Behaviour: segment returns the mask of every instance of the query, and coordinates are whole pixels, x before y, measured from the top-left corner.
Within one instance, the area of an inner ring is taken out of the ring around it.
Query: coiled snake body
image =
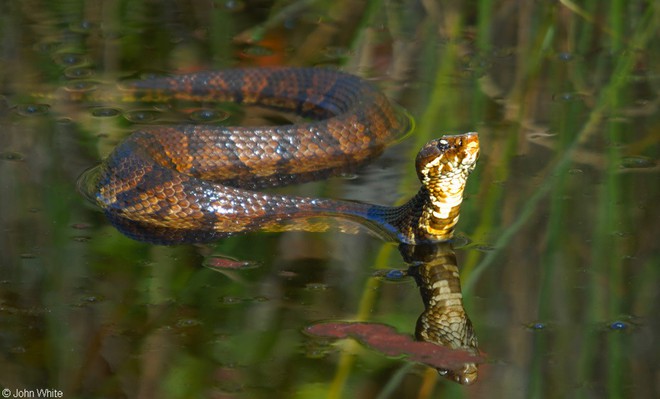
[[[312,121],[281,126],[243,127],[192,125],[146,128],[135,132],[117,146],[102,164],[84,173],[78,183],[81,191],[103,209],[111,222],[122,232],[136,239],[163,244],[171,244],[210,241],[227,235],[260,229],[273,231],[294,228],[305,229],[309,224],[295,222],[318,216],[336,216],[360,222],[384,238],[412,245],[412,252],[431,253],[421,256],[422,265],[411,269],[421,288],[426,310],[418,323],[418,339],[476,352],[476,341],[467,315],[462,310],[455,258],[446,255],[445,246],[419,245],[450,240],[457,221],[467,178],[478,157],[479,145],[476,133],[448,136],[427,143],[416,157],[416,167],[422,186],[416,195],[402,206],[394,207],[346,201],[267,194],[255,191],[260,188],[305,181],[352,169],[371,159],[410,128],[410,118],[370,84],[354,76],[332,70],[303,68],[271,68],[218,71],[143,80],[126,84],[125,88],[134,98],[152,101],[175,99],[203,101],[231,101],[292,111]],[[463,369],[440,371],[461,383],[472,383],[476,378],[476,366],[468,363]]]
[[[423,185],[418,194],[401,207],[391,207],[354,202],[267,194],[255,190],[260,188],[306,181],[353,169],[371,159],[410,128],[410,118],[370,84],[358,77],[328,69],[304,68],[259,68],[207,72],[135,81],[124,85],[136,98],[152,101],[175,99],[203,101],[231,101],[292,111],[312,121],[281,126],[241,127],[190,125],[145,128],[135,132],[117,146],[102,164],[83,174],[79,182],[80,189],[104,210],[110,221],[122,232],[136,239],[164,244],[206,242],[231,234],[261,229],[274,231],[283,229],[291,219],[303,220],[314,216],[337,216],[361,222],[385,238],[409,244],[450,239],[457,220],[465,182],[478,157],[478,139],[476,133],[444,137],[424,145],[417,158],[416,168]]]

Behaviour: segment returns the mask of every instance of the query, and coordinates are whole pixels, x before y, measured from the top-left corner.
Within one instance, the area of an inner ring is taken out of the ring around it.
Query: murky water
[[[20,1],[0,4],[0,71],[2,96],[0,106],[0,385],[14,395],[42,388],[61,390],[65,397],[627,397],[660,397],[657,302],[660,283],[658,149],[660,120],[658,110],[658,12],[651,2],[524,3],[508,1],[435,7],[433,2],[330,2],[300,2],[272,5],[268,2],[81,2]],[[364,321],[412,338],[423,306],[414,279],[386,272],[408,268],[396,247],[362,232],[249,234],[202,246],[161,247],[139,243],[122,236],[75,190],[76,179],[132,130],[144,124],[184,121],[261,123],[274,117],[226,105],[180,104],[174,107],[122,103],[116,94],[117,82],[138,76],[234,66],[277,64],[333,65],[371,80],[416,117],[416,131],[358,174],[281,190],[290,193],[392,204],[403,201],[418,190],[412,159],[423,142],[446,133],[479,130],[482,152],[476,172],[471,176],[455,243],[465,304],[484,358],[476,383],[465,387],[444,378],[409,352],[401,357],[364,338],[335,339],[309,333],[321,323]]]

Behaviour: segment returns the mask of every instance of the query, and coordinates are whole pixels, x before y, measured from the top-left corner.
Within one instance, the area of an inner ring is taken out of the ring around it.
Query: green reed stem
[[[411,371],[415,365],[412,363],[406,363],[401,367],[397,370],[394,373],[387,381],[387,382],[376,398],[381,399],[395,398],[397,389],[402,383],[404,379]]]
[[[437,54],[439,62],[436,66],[432,80],[433,89],[427,102],[427,106],[419,121],[415,135],[417,139],[415,145],[415,150],[420,149],[431,137],[439,137],[445,132],[461,125],[460,116],[462,114],[460,105],[448,89],[447,79],[456,69],[459,48],[456,43],[450,42],[441,47]],[[453,18],[448,28],[450,37],[454,38],[458,37],[463,25],[460,18]]]
[[[281,26],[288,18],[292,18],[299,13],[319,2],[321,0],[299,0],[285,4],[290,2],[281,1],[270,9],[274,12],[272,12],[266,21],[261,24],[254,27],[248,32],[245,32],[244,39],[249,42],[257,42],[262,40],[267,31]]]
[[[354,364],[354,352],[360,345],[351,339],[342,351],[340,356],[339,363],[327,395],[328,399],[342,398],[345,386]],[[377,298],[381,281],[376,278],[369,278],[366,283],[354,321],[363,321],[368,320]],[[392,252],[396,248],[391,245],[382,245],[373,263],[375,268],[380,269],[386,268]]]
[[[623,39],[625,34],[624,29],[624,24],[629,20],[625,16],[625,3],[620,0],[612,0],[610,4],[609,21],[608,21],[612,35],[611,44],[612,51],[620,51],[623,46]]]
[[[436,127],[438,119],[438,110],[446,110],[448,114],[457,115],[448,107],[457,106],[448,97],[442,83],[453,69],[455,64],[457,53],[456,47],[450,44],[441,48],[438,57],[442,61],[438,64],[433,77],[433,90],[427,107],[421,118],[417,129],[414,135],[416,142],[411,151],[416,151],[432,137],[439,137],[440,133]],[[354,363],[353,352],[350,348],[357,344],[351,341],[349,349],[345,350],[341,354],[338,367],[328,393],[328,398],[340,398],[344,389]],[[374,305],[380,284],[378,279],[371,278],[367,281],[355,320],[368,320],[370,312]],[[374,263],[374,268],[386,268],[394,247],[390,245],[382,245]],[[407,187],[410,182],[405,179],[401,182],[401,187]],[[460,26],[455,26],[456,33],[460,30]],[[407,179],[417,178],[410,174]]]
[[[493,8],[492,0],[483,0],[478,2],[477,7],[477,16],[478,20],[477,37],[476,41],[478,49],[482,51],[485,51],[491,48],[492,38],[491,30],[493,18],[492,14]]]
[[[607,132],[609,145],[607,149],[607,161],[606,179],[599,196],[597,225],[595,226],[592,251],[593,271],[598,275],[607,276],[605,284],[597,279],[591,279],[588,289],[589,312],[587,312],[592,325],[607,320],[608,316],[620,314],[621,309],[620,296],[622,289],[622,255],[621,240],[616,238],[615,232],[621,228],[622,218],[619,203],[621,195],[621,175],[617,173],[621,158],[619,147],[622,132],[620,124],[614,121],[608,124]],[[607,345],[608,395],[620,398],[623,394],[621,388],[622,381],[621,376],[622,362],[620,337],[610,333],[606,338]],[[579,376],[586,377],[597,372],[598,364],[593,360],[596,348],[591,332],[585,331],[583,338],[588,351],[584,351],[580,363]],[[622,30],[622,5],[617,1],[612,1],[612,11],[620,12],[611,16],[613,32],[612,46],[616,50],[621,44]],[[607,103],[615,110],[626,96],[624,83],[607,92]],[[622,82],[628,79],[629,70],[614,70],[625,75],[613,76]]]
[[[218,7],[212,11],[212,17],[213,23],[210,24],[209,43],[211,47],[214,58],[213,62],[216,67],[223,68],[231,65],[232,44],[231,39],[231,34],[235,31],[233,21],[229,13],[222,7]]]
[[[576,50],[579,54],[584,54],[592,47],[592,43],[595,27],[594,23],[581,23],[581,20],[577,20],[574,22],[577,26],[576,28],[577,30],[576,35],[577,39]],[[589,14],[593,14],[593,10],[595,10],[602,5],[598,0],[587,0],[583,5],[584,9],[589,10]]]
[[[556,176],[558,172],[565,169],[572,161],[576,151],[595,133],[605,117],[616,105],[613,100],[619,91],[626,83],[637,57],[635,51],[628,51],[619,58],[609,83],[604,89],[588,119],[572,143],[558,159],[553,170],[541,186],[530,197],[523,206],[517,219],[506,229],[502,233],[494,245],[494,249],[486,254],[482,261],[467,278],[463,289],[464,293],[469,293],[473,288],[481,274],[496,260],[500,253],[508,244],[516,234],[534,213],[539,203],[552,189],[556,181],[552,176]],[[644,48],[657,27],[657,20],[653,8],[649,8],[640,22],[630,42],[631,49]]]

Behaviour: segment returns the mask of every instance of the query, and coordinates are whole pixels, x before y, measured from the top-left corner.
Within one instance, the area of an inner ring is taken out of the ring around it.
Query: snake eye
[[[448,141],[444,139],[440,139],[439,141],[438,139],[438,144],[437,146],[439,150],[443,152],[449,149],[450,147],[450,145]]]

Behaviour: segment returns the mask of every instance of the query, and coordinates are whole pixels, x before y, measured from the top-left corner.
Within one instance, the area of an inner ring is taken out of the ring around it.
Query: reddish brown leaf
[[[482,363],[484,359],[479,356],[473,355],[466,351],[453,349],[427,342],[415,341],[411,336],[399,333],[393,328],[384,324],[361,322],[331,322],[315,324],[306,328],[307,333],[314,336],[320,337],[341,339],[351,337],[372,348],[388,356],[406,356],[409,360],[419,362],[440,369],[456,369],[467,363]]]

